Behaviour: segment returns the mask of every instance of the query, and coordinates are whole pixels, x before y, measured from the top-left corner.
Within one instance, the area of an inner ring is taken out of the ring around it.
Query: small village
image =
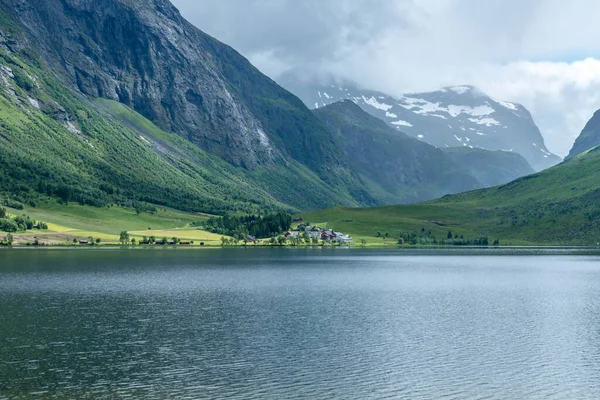
[[[300,239],[321,240],[327,242],[337,243],[343,245],[348,245],[353,243],[353,239],[350,235],[339,232],[316,225],[305,224],[301,218],[294,218],[293,222],[298,224],[297,229],[286,232],[283,236],[287,239],[294,238]]]

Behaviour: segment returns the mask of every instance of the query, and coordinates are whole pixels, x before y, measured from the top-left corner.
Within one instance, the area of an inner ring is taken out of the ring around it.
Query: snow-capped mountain
[[[546,148],[543,137],[528,110],[521,105],[494,99],[472,86],[460,86],[448,87],[432,92],[406,94],[398,98],[375,91],[362,89],[354,84],[312,84],[289,77],[281,78],[281,84],[301,98],[311,108],[319,108],[338,101],[349,99],[371,114],[383,120],[400,131],[440,148],[457,147],[479,148],[489,150],[501,150],[520,153],[537,172],[561,162],[561,158],[553,154]]]

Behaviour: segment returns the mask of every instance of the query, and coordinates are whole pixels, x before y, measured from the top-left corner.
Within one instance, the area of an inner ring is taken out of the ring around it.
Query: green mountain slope
[[[600,110],[598,110],[593,116],[591,120],[587,123],[580,135],[577,139],[567,158],[571,158],[576,156],[596,146],[600,145]]]
[[[328,204],[356,204],[351,199],[327,190],[327,185],[305,166],[293,161],[277,174],[268,173],[260,166],[252,171],[238,168],[204,151],[178,135],[162,131],[140,115],[117,102],[99,99],[94,101],[78,95],[64,85],[26,50],[10,53],[0,49],[0,195],[14,197],[25,202],[35,202],[47,196],[91,205],[102,206],[114,203],[146,209],[152,205],[163,205],[180,209],[216,213],[228,211],[254,211],[281,208],[311,209]],[[299,197],[294,190],[327,193],[313,200]]]
[[[281,156],[272,162],[256,165],[252,168],[241,167],[201,148],[187,138],[160,129],[141,115],[122,104],[112,100],[90,97],[63,82],[63,76],[52,69],[52,65],[24,33],[20,25],[7,14],[0,11],[0,190],[0,197],[9,196],[30,203],[49,197],[99,206],[115,203],[145,209],[160,205],[186,210],[220,213],[228,211],[254,212],[275,209],[313,209],[342,204],[355,206],[374,203],[358,179],[339,161],[322,162],[323,167],[312,168],[294,159]],[[307,109],[309,121],[305,123],[306,116],[298,116],[298,125],[307,130],[307,138],[312,133],[329,134]],[[330,157],[337,157],[334,148]]]
[[[182,209],[212,212],[239,208],[246,209],[281,206],[275,199],[247,185],[238,185],[242,180],[238,172],[228,164],[204,153],[196,155],[194,162],[189,162],[184,154],[165,151],[159,152],[132,127],[121,124],[109,114],[100,110],[84,98],[77,98],[49,74],[21,61],[17,55],[0,51],[0,65],[3,84],[0,89],[0,188],[5,195],[15,196],[26,201],[39,199],[38,193],[80,203],[101,206],[113,203],[141,207],[137,202],[174,206]],[[180,138],[164,133],[165,144]]]
[[[450,148],[442,149],[446,156],[452,159],[459,168],[466,171],[478,181],[481,187],[490,187],[509,182],[523,176],[529,175],[535,172],[525,159],[519,154],[513,152],[499,151],[492,151],[474,148],[461,147]]]
[[[448,231],[470,238],[485,236],[491,240],[498,239],[505,244],[547,244],[594,245],[600,241],[600,181],[596,175],[600,167],[600,147],[596,147],[557,166],[537,174],[521,178],[506,185],[449,196],[433,201],[414,205],[361,209],[338,208],[316,212],[304,217],[312,221],[327,221],[337,229],[361,236],[374,236],[379,231],[397,235],[401,232],[430,232],[438,238],[445,238]]]
[[[494,152],[476,149],[464,148],[441,150],[404,134],[392,128],[382,121],[364,111],[352,101],[347,100],[328,105],[313,111],[331,132],[335,145],[343,151],[351,166],[368,184],[369,190],[383,203],[407,203],[433,199],[449,193],[455,193],[505,183],[522,176],[533,173],[532,169],[520,155],[506,152]]]
[[[117,101],[135,110],[164,130],[174,132],[199,147],[237,167],[252,171],[262,168],[272,173],[274,179],[290,164],[300,164],[308,168],[347,204],[374,204],[360,181],[350,169],[346,161],[332,143],[327,131],[301,101],[261,73],[235,50],[205,34],[185,20],[168,0],[107,0],[100,2],[93,0],[1,0],[0,6],[14,22],[27,44],[60,79],[73,89],[91,98],[106,98]],[[298,174],[295,186],[304,186],[304,174]],[[276,185],[285,185],[286,179]],[[313,198],[308,203],[319,201]]]

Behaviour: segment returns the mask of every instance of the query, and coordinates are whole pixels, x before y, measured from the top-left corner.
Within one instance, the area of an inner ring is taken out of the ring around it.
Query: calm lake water
[[[401,252],[397,251],[242,249],[193,251],[0,251],[0,399],[126,399],[181,399],[212,398],[275,399],[600,399],[600,255],[567,255],[557,252]]]

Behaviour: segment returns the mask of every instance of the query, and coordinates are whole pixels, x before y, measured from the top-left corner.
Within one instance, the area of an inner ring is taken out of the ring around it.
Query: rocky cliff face
[[[600,110],[596,111],[591,120],[587,123],[579,137],[577,139],[574,145],[567,158],[572,158],[590,149],[600,145]]]
[[[326,165],[344,169],[335,149],[327,142],[326,133],[300,101],[262,74],[237,52],[200,31],[182,18],[177,9],[167,0],[43,0],[2,0],[2,6],[22,25],[29,41],[71,85],[86,95],[116,100],[136,110],[165,130],[176,132],[204,149],[220,156],[235,165],[252,169],[259,165],[279,164],[286,157],[295,158],[314,167]],[[297,156],[306,152],[299,149],[312,151],[312,158]]]

